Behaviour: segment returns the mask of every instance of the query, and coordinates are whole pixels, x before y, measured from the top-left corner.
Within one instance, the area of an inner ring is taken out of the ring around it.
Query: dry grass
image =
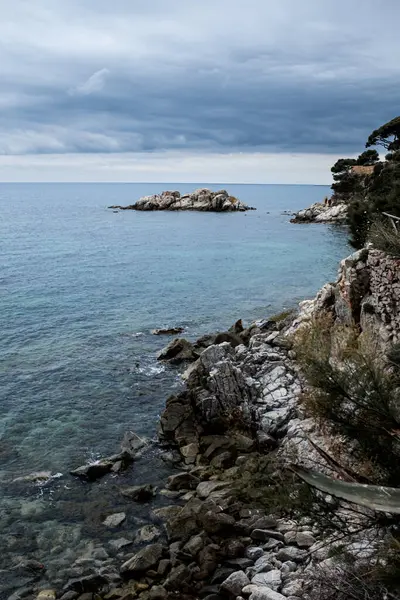
[[[369,240],[373,245],[374,247],[387,253],[397,258],[400,258],[400,232],[396,231],[393,226],[389,221],[375,221],[371,226],[369,234]]]

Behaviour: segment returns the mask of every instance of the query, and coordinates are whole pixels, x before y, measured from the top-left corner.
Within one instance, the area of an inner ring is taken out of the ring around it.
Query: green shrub
[[[304,397],[304,405],[309,414],[333,426],[335,431],[356,442],[360,452],[360,458],[376,466],[375,477],[378,481],[395,487],[400,485],[400,424],[396,408],[397,390],[399,386],[399,377],[385,366],[384,360],[376,345],[364,336],[358,336],[356,328],[336,326],[329,317],[312,321],[310,326],[298,332],[294,341],[295,350],[303,372],[310,386],[309,391]]]

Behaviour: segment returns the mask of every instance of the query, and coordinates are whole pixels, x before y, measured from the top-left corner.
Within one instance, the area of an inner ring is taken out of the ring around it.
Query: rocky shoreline
[[[159,211],[161,210],[170,211],[191,211],[214,212],[242,212],[255,209],[242,202],[235,197],[228,194],[227,190],[221,190],[214,192],[205,188],[200,188],[191,193],[181,195],[179,191],[165,191],[160,194],[156,194],[140,198],[136,203],[127,206],[113,205],[108,208],[116,210]]]
[[[146,503],[150,512],[151,523],[141,527],[132,552],[131,541],[121,537],[115,560],[105,556],[80,564],[82,575],[70,579],[60,590],[44,589],[39,579],[13,594],[12,599],[37,597],[41,600],[89,600],[93,596],[107,600],[169,600],[175,598],[190,600],[297,600],[310,597],[317,572],[324,577],[340,567],[333,557],[339,542],[300,510],[285,511],[289,497],[279,497],[274,481],[279,478],[281,491],[291,462],[329,472],[329,458],[343,441],[304,413],[301,401],[304,385],[291,341],[294,334],[318,314],[329,314],[342,322],[356,321],[364,329],[371,328],[384,344],[397,339],[400,324],[391,307],[400,303],[398,262],[373,249],[365,249],[342,261],[337,282],[324,286],[315,299],[302,302],[299,312],[256,322],[246,329],[239,320],[229,331],[203,337],[195,343],[180,339],[173,340],[161,354],[159,359],[188,364],[183,376],[186,388],[168,399],[159,424],[159,446],[163,459],[176,469],[161,490],[150,485],[134,486],[121,491],[132,502]],[[79,468],[72,474],[89,482],[110,473],[118,474],[146,448],[146,443],[131,433],[123,441],[121,453],[97,463]],[[354,533],[345,550],[356,564],[375,553],[381,539],[366,539],[347,512],[345,517]],[[124,513],[110,514],[107,525],[117,530],[126,517]],[[169,505],[155,509],[153,504],[156,494],[170,500]],[[31,564],[25,568],[39,572],[39,566]]]
[[[332,204],[328,203],[320,203],[318,202],[305,209],[303,209],[294,214],[290,222],[293,223],[336,223],[341,224],[346,222],[347,216],[347,204],[340,202]]]

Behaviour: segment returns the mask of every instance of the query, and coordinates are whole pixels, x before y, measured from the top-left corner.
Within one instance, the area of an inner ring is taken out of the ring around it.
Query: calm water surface
[[[338,262],[349,250],[344,230],[322,225],[293,225],[283,212],[299,209],[323,198],[330,190],[322,186],[228,185],[224,188],[258,210],[240,214],[112,212],[107,205],[132,203],[141,196],[167,189],[190,191],[200,184],[0,184],[1,221],[0,312],[2,334],[0,340],[1,411],[0,416],[0,485],[2,489],[0,537],[5,549],[0,566],[6,569],[24,554],[54,566],[66,562],[80,554],[93,539],[102,541],[105,535],[92,515],[106,513],[110,502],[110,484],[98,484],[108,491],[103,502],[89,487],[72,481],[67,472],[90,458],[116,451],[123,433],[128,429],[153,437],[165,399],[179,384],[177,371],[158,364],[155,356],[167,340],[150,335],[151,328],[183,325],[189,338],[229,326],[239,318],[249,321],[279,312],[314,294],[325,281],[335,278]],[[10,484],[14,478],[45,469],[62,475],[46,488]],[[153,454],[136,466],[135,480],[152,480],[155,468],[161,477],[164,471]],[[65,539],[74,555],[65,554]],[[111,491],[113,507],[119,503]],[[215,190],[223,186],[202,184]]]

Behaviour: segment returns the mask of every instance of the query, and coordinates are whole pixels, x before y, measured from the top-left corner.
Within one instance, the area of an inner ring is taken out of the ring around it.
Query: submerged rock
[[[227,212],[241,212],[254,209],[239,200],[234,196],[230,196],[226,190],[222,190],[215,192],[205,188],[200,188],[189,194],[182,195],[177,191],[165,191],[160,194],[156,194],[140,198],[135,204],[124,206],[117,205],[109,206],[112,209],[129,210],[150,211],[161,210],[176,211],[189,210],[194,211]]]
[[[140,572],[145,571],[156,565],[160,561],[163,552],[163,548],[161,544],[153,544],[144,548],[123,564],[120,569],[121,573],[133,572]]]
[[[132,459],[129,455],[122,453],[116,455],[83,465],[74,470],[70,471],[71,475],[87,481],[92,482],[115,470],[121,470],[127,466]]]
[[[103,522],[104,525],[108,527],[113,528],[117,527],[124,522],[126,518],[126,514],[123,512],[119,513],[115,513],[111,515],[108,516]]]
[[[155,329],[150,332],[154,335],[176,335],[181,333],[185,330],[184,329],[183,327],[176,327],[172,328],[160,329]]]
[[[156,488],[152,485],[143,485],[141,486],[134,486],[127,488],[121,489],[121,494],[126,497],[131,499],[136,502],[142,503],[143,502],[147,502],[153,498],[156,492]]]

